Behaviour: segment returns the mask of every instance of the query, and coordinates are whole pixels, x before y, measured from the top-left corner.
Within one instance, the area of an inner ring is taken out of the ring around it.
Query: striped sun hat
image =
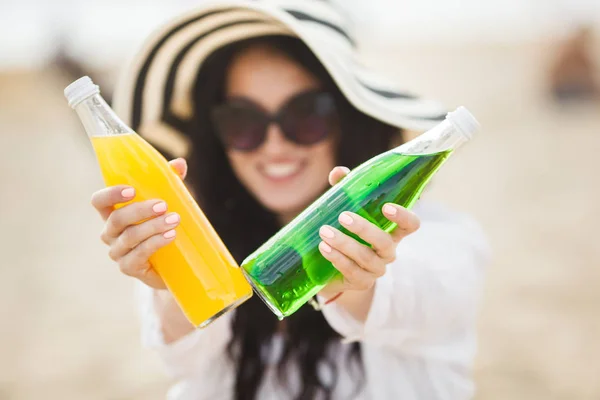
[[[255,37],[287,35],[301,39],[324,66],[341,92],[353,106],[365,114],[397,127],[417,131],[427,130],[445,118],[447,110],[436,102],[424,100],[397,87],[360,64],[358,60],[356,43],[343,16],[324,0],[264,0],[260,1],[223,0],[192,10],[160,27],[145,43],[121,76],[114,98],[114,108],[123,120],[146,139],[175,157],[186,156],[190,149],[190,142],[181,128],[187,124],[193,114],[192,89],[206,59],[214,52],[232,43]]]

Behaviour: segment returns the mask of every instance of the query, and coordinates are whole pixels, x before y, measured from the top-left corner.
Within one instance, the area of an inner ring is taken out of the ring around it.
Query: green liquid
[[[388,232],[397,227],[382,214],[383,205],[389,202],[398,204],[408,208],[412,207],[430,179],[452,152],[450,151],[426,155],[406,155],[393,152],[388,152],[368,161],[353,171],[338,184],[328,191],[296,218],[246,259],[242,264],[242,269],[258,294],[269,307],[280,319],[293,313],[314,296],[333,279],[341,278],[340,274],[329,261],[322,256],[318,248],[320,241],[319,230],[322,225],[330,225],[366,244],[339,224],[338,217],[343,211],[355,212]]]

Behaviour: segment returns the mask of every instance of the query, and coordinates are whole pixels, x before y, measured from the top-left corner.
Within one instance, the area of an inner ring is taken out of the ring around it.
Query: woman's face
[[[226,152],[234,172],[242,183],[266,208],[279,215],[283,221],[288,221],[318,197],[328,185],[328,174],[335,165],[335,136],[333,131],[323,140],[311,145],[298,145],[286,138],[278,124],[271,123],[268,127],[265,140],[257,149],[249,151],[241,151],[229,148]],[[307,71],[284,55],[269,47],[252,47],[237,55],[230,65],[227,76],[226,87],[226,98],[244,98],[253,102],[270,114],[274,114],[289,100],[300,93],[319,88],[320,83]]]

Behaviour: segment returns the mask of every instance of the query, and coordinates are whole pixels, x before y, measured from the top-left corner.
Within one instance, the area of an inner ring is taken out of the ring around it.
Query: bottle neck
[[[96,94],[84,100],[74,108],[80,118],[85,129],[89,137],[108,136],[134,133],[134,131],[123,122],[109,106],[100,94]]]
[[[412,140],[407,142],[391,151],[408,155],[425,155],[455,150],[463,144],[468,141],[467,137],[462,133],[448,120],[444,120],[443,122]]]

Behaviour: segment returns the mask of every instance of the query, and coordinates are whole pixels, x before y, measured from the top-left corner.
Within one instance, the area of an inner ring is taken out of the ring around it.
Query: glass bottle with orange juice
[[[127,125],[123,123],[101,96],[98,86],[88,77],[83,77],[74,82],[65,89],[65,95],[70,105],[77,113],[93,145],[105,183],[109,186],[125,184],[136,188],[136,201],[162,199],[168,204],[170,210],[179,214],[181,218],[176,237],[173,241],[156,252],[150,259],[150,263],[161,277],[186,316],[195,327],[203,328],[220,316],[238,306],[252,296],[252,289],[239,267],[220,238],[179,177],[160,153]]]

